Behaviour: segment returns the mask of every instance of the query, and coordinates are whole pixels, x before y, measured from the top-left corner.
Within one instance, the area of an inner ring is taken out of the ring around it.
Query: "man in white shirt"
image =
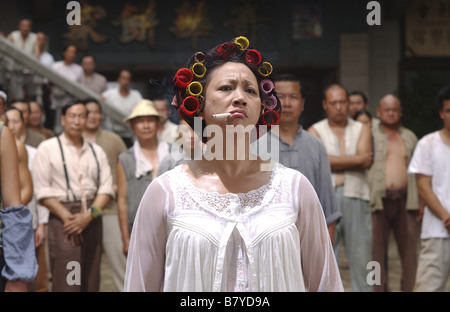
[[[9,93],[12,99],[19,98],[31,98],[35,96],[36,92],[34,82],[34,76],[30,69],[26,68],[19,64],[13,64],[13,72],[11,76]],[[35,33],[31,31],[32,27],[32,22],[29,18],[24,18],[19,21],[18,30],[11,32],[8,36],[8,38],[16,48],[30,55],[35,55],[37,48],[37,37]]]
[[[77,54],[77,47],[74,45],[68,45],[63,54],[63,60],[55,62],[52,66],[53,70],[54,70],[63,75],[67,78],[71,80],[75,81],[83,74],[83,70],[80,65],[75,63],[75,61]]]
[[[423,291],[428,292],[435,291],[444,292],[450,273],[450,191],[450,86],[446,86],[438,93],[439,111],[440,117],[443,121],[443,128],[424,136],[417,144],[407,172],[416,176],[419,193],[425,204],[421,233],[422,247],[420,252],[414,291]]]
[[[50,212],[48,224],[48,235],[50,262],[52,274],[52,291],[98,292],[100,283],[100,268],[102,248],[102,210],[115,195],[110,167],[106,154],[100,146],[94,143],[89,143],[81,136],[86,125],[87,111],[85,104],[75,101],[63,107],[61,120],[65,131],[60,135],[49,139],[41,143],[36,152],[32,171],[33,183],[35,188],[36,200],[48,208]],[[66,268],[77,267],[74,263],[78,263],[80,274],[78,283],[68,283],[67,274],[71,272]]]
[[[48,52],[46,50],[47,43],[47,39],[46,34],[42,32],[38,32],[36,35],[37,45],[36,57],[41,63],[49,67],[51,67],[55,61],[53,56]]]
[[[42,98],[40,101],[45,114],[45,128],[53,128],[54,119],[53,112],[50,107],[51,103],[50,95],[51,89],[50,83],[47,78],[44,78],[42,82]],[[52,54],[47,51],[48,47],[47,42],[47,38],[46,34],[42,32],[38,32],[36,42],[37,40],[37,45],[36,58],[44,65],[51,68],[55,60]]]
[[[343,217],[336,226],[334,242],[336,252],[342,238],[349,264],[352,290],[356,292],[373,292],[372,286],[367,283],[367,264],[371,261],[372,247],[372,223],[369,203],[370,193],[367,171],[372,164],[372,144],[369,127],[348,117],[348,94],[346,89],[338,84],[333,84],[324,90],[322,105],[328,117],[314,124],[307,131],[321,140],[327,151],[331,169],[332,181],[335,191],[335,195]]]
[[[102,100],[104,100],[106,105],[110,106],[121,114],[123,118],[127,117],[131,112],[138,102],[144,99],[139,91],[131,89],[132,73],[127,70],[121,70],[117,81],[120,87],[106,90],[102,95]],[[129,147],[132,142],[133,134],[130,128],[121,121],[117,121],[107,117],[104,126],[107,130],[113,131],[120,135]]]
[[[63,60],[55,62],[52,66],[52,69],[65,77],[70,80],[75,81],[83,74],[83,70],[81,66],[75,63],[75,61],[77,54],[77,47],[74,45],[68,45],[63,53]],[[53,88],[51,98],[52,98],[51,109],[55,111],[54,119],[55,123],[53,129],[55,133],[60,134],[62,130],[60,121],[61,117],[61,108],[69,103],[75,99],[72,96],[56,88]]]

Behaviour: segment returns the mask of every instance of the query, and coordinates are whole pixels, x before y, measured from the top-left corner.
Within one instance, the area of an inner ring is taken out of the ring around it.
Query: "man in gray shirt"
[[[331,240],[333,243],[335,226],[342,215],[338,208],[333,189],[331,177],[331,171],[327,153],[323,144],[320,140],[305,131],[299,123],[299,118],[304,108],[305,97],[301,82],[294,76],[285,74],[277,77],[275,83],[275,90],[281,102],[282,108],[282,112],[279,123],[279,138],[272,131],[269,139],[278,139],[280,153],[279,158],[279,162],[285,166],[299,171],[311,182],[317,194],[323,209],[330,235]]]
[[[77,82],[81,84],[100,96],[107,89],[107,79],[102,75],[94,71],[96,66],[95,59],[93,55],[84,55],[81,60],[81,66],[83,69],[83,75],[78,76]]]

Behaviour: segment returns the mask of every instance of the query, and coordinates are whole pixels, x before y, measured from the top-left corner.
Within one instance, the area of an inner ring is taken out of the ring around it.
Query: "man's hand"
[[[72,245],[73,246],[80,246],[83,241],[83,234],[69,234],[71,235],[66,235],[66,241],[69,239]]]
[[[35,248],[37,248],[42,245],[45,239],[45,228],[44,224],[40,224],[36,230],[35,229],[34,234]]]
[[[73,214],[65,223],[64,221],[64,232],[66,235],[75,234],[81,234],[83,231],[89,224],[93,219],[93,218],[90,212],[86,211],[87,212],[82,212]]]
[[[80,212],[69,216],[64,223],[64,227],[63,228],[65,236],[65,241],[70,240],[73,246],[79,246],[83,240],[82,233],[92,220],[92,216],[90,212]]]
[[[122,239],[123,243],[123,252],[126,257],[128,254],[129,245],[130,239],[128,238],[124,239],[124,238]]]
[[[449,234],[450,232],[450,215],[445,219],[443,221],[444,225],[448,232]]]

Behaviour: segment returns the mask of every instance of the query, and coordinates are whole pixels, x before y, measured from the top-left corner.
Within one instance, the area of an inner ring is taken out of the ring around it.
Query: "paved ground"
[[[400,288],[401,268],[399,258],[395,241],[391,238],[389,246],[388,254],[388,258],[389,272],[388,270],[389,286],[392,292],[399,292]],[[102,258],[101,273],[101,281],[100,292],[115,292],[116,290],[111,277],[109,269],[109,264],[107,259],[105,256]],[[340,265],[340,271],[345,291],[351,293],[350,273],[348,269]],[[340,260],[342,258],[341,265],[345,259],[345,255],[341,248]],[[450,292],[450,279],[447,284],[446,291]],[[420,247],[418,243],[418,251]]]
[[[391,234],[388,250],[388,283],[390,291],[395,292],[400,292],[401,269],[401,265],[395,241]],[[351,292],[351,288],[350,275],[349,269],[342,266],[343,261],[340,261],[340,271],[345,291],[347,292]],[[450,278],[447,283],[445,291],[450,293]],[[340,257],[345,259],[345,255],[341,247],[340,253]],[[418,256],[420,249],[420,239],[418,245]]]
[[[102,256],[101,271],[101,277],[100,292],[116,292],[117,290],[113,282],[110,270],[109,263],[107,258],[104,253]]]

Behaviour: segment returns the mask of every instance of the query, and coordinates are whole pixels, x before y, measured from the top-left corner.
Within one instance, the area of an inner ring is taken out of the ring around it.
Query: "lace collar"
[[[182,165],[178,166],[173,172],[171,185],[176,185],[176,191],[175,200],[178,206],[181,206],[181,209],[196,210],[203,209],[215,214],[226,216],[245,214],[255,211],[269,203],[274,196],[276,190],[281,182],[280,165],[275,163],[268,183],[246,193],[229,193],[221,194],[217,192],[212,192],[196,187],[192,182],[189,176],[183,170]]]

